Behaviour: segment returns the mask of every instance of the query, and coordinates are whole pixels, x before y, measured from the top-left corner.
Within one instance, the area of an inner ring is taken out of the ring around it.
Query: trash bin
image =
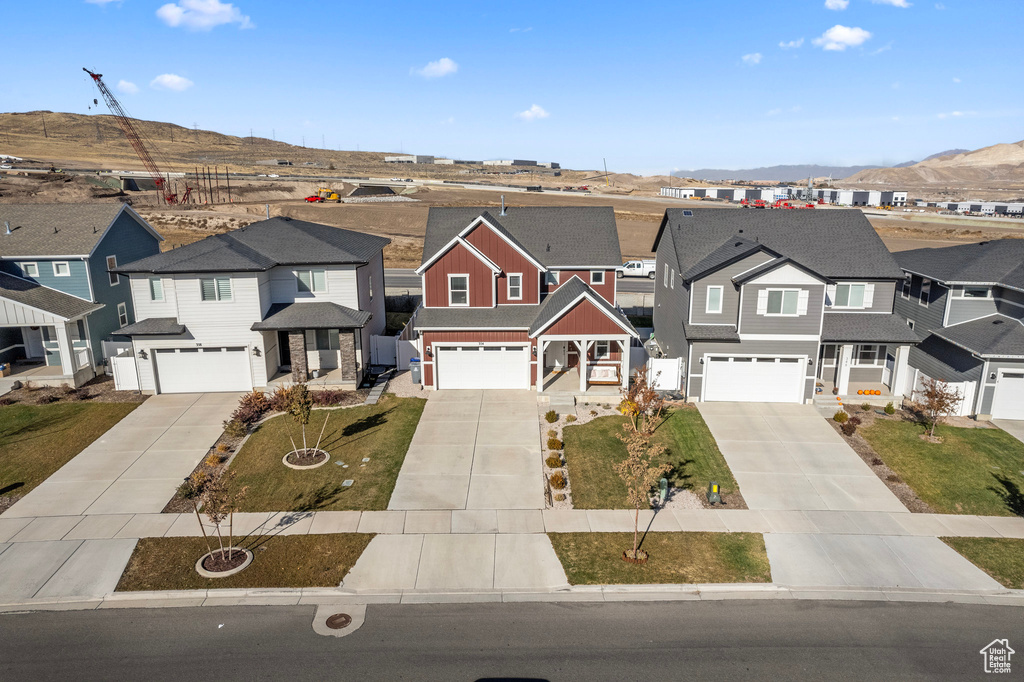
[[[410,358],[409,365],[412,382],[415,384],[421,384],[421,365],[420,358],[416,357]]]

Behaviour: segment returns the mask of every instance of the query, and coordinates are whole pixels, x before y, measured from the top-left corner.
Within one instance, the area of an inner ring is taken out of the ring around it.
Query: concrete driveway
[[[223,423],[238,404],[239,393],[165,394],[151,397],[44,482],[4,513],[3,517],[42,517],[92,515],[109,515],[160,512],[183,480],[206,454],[223,430]]]
[[[818,510],[908,512],[898,499],[834,430],[813,406],[775,403],[734,403],[704,402],[697,405],[735,477],[749,508],[760,510]]]
[[[1016,438],[1024,443],[1024,420],[1012,420],[996,419],[991,421],[992,423]]]
[[[516,509],[544,509],[539,425],[536,394],[526,390],[446,390],[431,393],[408,451],[389,504],[389,509],[399,510]]]

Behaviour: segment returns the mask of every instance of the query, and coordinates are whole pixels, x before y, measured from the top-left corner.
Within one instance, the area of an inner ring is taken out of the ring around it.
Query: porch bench
[[[596,366],[590,371],[589,383],[599,385],[621,385],[621,380],[618,366]]]

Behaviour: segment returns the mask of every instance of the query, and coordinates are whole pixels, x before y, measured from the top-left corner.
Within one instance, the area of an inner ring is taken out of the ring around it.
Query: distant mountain
[[[809,177],[826,177],[830,175],[835,179],[841,179],[865,170],[883,168],[877,165],[853,166],[791,165],[780,165],[750,169],[704,169],[676,171],[672,174],[677,177],[685,177],[710,181],[739,180],[748,181],[783,182],[794,182],[805,180]]]
[[[881,184],[896,186],[918,186],[931,184],[960,185],[967,183],[993,182],[1024,183],[1024,141],[1014,143],[998,144],[973,151],[951,150],[930,156],[925,160],[907,167],[874,168],[865,170],[845,180],[852,183]]]
[[[940,158],[944,156],[954,155],[968,152],[971,150],[963,149],[951,149],[953,150],[948,150],[931,155],[922,160],[922,162]],[[896,164],[890,167],[893,168],[904,168],[913,166],[921,162],[915,161],[909,161],[900,164]]]

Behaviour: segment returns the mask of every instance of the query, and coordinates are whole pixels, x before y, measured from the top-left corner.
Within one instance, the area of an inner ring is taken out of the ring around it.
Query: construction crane
[[[95,73],[83,67],[83,71],[91,76],[112,114],[153,180],[163,200],[169,204],[186,203],[191,193],[191,187],[187,186],[184,195],[180,198],[169,186],[166,178],[161,172],[144,143],[141,135],[136,128],[132,118],[128,116],[124,109],[102,80],[102,74]]]

